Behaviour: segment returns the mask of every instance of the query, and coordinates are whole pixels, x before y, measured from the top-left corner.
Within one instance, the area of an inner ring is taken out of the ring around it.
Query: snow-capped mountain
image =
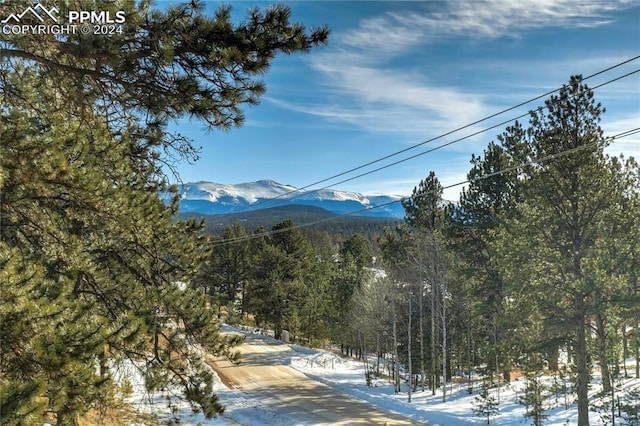
[[[365,195],[353,192],[340,191],[331,189],[313,190],[300,190],[292,186],[278,183],[271,180],[263,180],[255,182],[236,184],[223,184],[208,182],[185,183],[178,188],[180,196],[179,212],[193,212],[205,214],[226,214],[243,212],[266,208],[291,205],[309,205],[319,207],[337,214],[344,214],[358,212],[354,215],[395,218],[400,219],[404,217],[404,210],[400,202],[400,196],[377,195]]]

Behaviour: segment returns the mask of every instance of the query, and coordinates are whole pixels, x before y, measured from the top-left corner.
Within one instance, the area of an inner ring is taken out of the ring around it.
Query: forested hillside
[[[465,189],[456,202],[445,201],[438,175],[429,172],[402,203],[407,217],[400,221],[335,216],[314,208],[289,207],[230,216],[179,216],[177,188],[171,183],[177,162],[197,160],[199,150],[189,138],[168,130],[178,120],[189,118],[214,130],[232,130],[244,122],[243,108],[257,104],[266,90],[262,78],[278,55],[308,52],[328,42],[328,28],[307,28],[291,21],[288,6],[250,9],[241,23],[234,23],[229,5],[207,14],[201,1],[153,9],[148,2],[101,2],[94,4],[114,17],[121,7],[127,23],[113,35],[3,33],[0,48],[0,417],[1,425],[77,425],[86,414],[107,412],[125,391],[112,372],[122,363],[138,370],[148,394],[180,391],[180,397],[208,418],[224,411],[213,389],[214,377],[202,354],[238,360],[233,348],[242,342],[240,335],[220,333],[223,322],[265,327],[300,344],[339,347],[343,355],[365,359],[365,353],[388,359],[388,373],[398,393],[402,380],[408,381],[408,401],[416,391],[446,394],[446,381],[482,376],[483,391],[478,397],[478,411],[488,419],[495,408],[489,390],[510,381],[514,374],[526,376],[527,386],[521,401],[535,426],[545,420],[543,374],[557,379],[555,393],[577,401],[579,426],[589,426],[589,392],[594,368],[601,373],[604,394],[614,396],[618,376],[640,378],[640,167],[635,159],[605,155],[605,147],[639,131],[637,127],[618,134],[605,134],[599,125],[605,110],[581,76],[573,76],[524,121],[511,123],[478,155],[472,155]],[[36,25],[39,15],[25,12],[20,2],[0,2],[0,16]],[[638,423],[640,403],[612,398],[608,409]],[[86,1],[59,2],[60,16],[82,8]],[[380,371],[367,364],[364,382],[369,386]],[[174,194],[167,205],[157,195]],[[623,359],[636,360],[630,369]]]
[[[206,232],[216,236],[221,234],[226,227],[239,224],[248,229],[255,229],[261,227],[268,229],[283,221],[288,219],[307,230],[326,233],[335,241],[341,241],[355,234],[361,234],[373,243],[382,235],[385,228],[396,226],[401,221],[392,219],[344,215],[339,215],[318,207],[298,205],[275,207],[235,214],[215,215],[205,215],[193,213],[177,213],[176,220],[194,219],[198,220],[204,219]]]
[[[482,374],[487,389],[510,380],[513,373],[524,374],[530,382],[526,395],[527,415],[537,424],[542,424],[545,408],[540,374],[554,374],[568,384],[562,392],[577,398],[579,425],[588,425],[590,405],[588,396],[593,366],[601,370],[604,393],[611,392],[615,376],[640,376],[640,169],[635,159],[605,156],[603,148],[625,134],[605,136],[598,124],[604,111],[580,76],[574,76],[558,93],[550,96],[544,107],[531,112],[528,124],[515,122],[490,142],[481,156],[472,156],[469,183],[457,203],[444,202],[439,178],[431,172],[404,202],[406,221],[387,228],[377,241],[379,255],[373,263],[372,245],[362,234],[343,239],[336,248],[329,241],[307,236],[289,219],[267,229],[250,230],[235,224],[211,240],[212,254],[194,285],[205,289],[215,306],[226,306],[231,321],[244,321],[274,328],[277,338],[286,329],[295,340],[309,345],[331,342],[341,346],[345,354],[360,356],[368,351],[394,360],[396,388],[400,392],[400,364],[415,381],[409,392],[420,390],[434,392],[455,375]],[[640,406],[618,402],[617,409],[637,413]],[[635,373],[621,361],[635,357]],[[486,409],[491,409],[488,393],[484,392]]]

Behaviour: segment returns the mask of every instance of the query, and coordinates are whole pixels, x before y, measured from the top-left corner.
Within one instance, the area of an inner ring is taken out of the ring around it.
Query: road
[[[362,401],[340,394],[286,365],[281,365],[283,360],[292,352],[288,345],[269,343],[263,340],[249,338],[239,349],[242,355],[242,361],[237,366],[223,359],[210,357],[206,361],[215,370],[226,385],[240,390],[268,405],[270,409],[286,415],[290,418],[299,419],[300,424],[311,425],[409,425],[413,424],[410,419],[378,409]]]

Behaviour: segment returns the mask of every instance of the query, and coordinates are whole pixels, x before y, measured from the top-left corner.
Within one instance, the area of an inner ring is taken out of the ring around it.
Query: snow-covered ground
[[[295,345],[288,345],[291,350],[278,352],[278,362],[282,365],[287,365],[328,386],[337,392],[365,401],[379,408],[400,414],[417,422],[432,425],[459,425],[486,424],[486,418],[481,418],[474,414],[475,400],[480,390],[476,385],[472,395],[468,393],[467,384],[448,384],[447,389],[447,401],[442,403],[442,391],[432,395],[430,391],[412,393],[412,403],[407,402],[406,384],[401,394],[394,394],[392,385],[385,379],[376,379],[372,387],[366,386],[363,362],[342,358],[330,352],[315,350]],[[129,401],[140,411],[155,413],[162,422],[190,425],[282,425],[307,424],[272,410],[258,399],[238,389],[229,389],[219,383],[215,390],[226,409],[225,414],[215,419],[207,419],[201,414],[192,412],[188,404],[174,400],[174,408],[169,408],[165,397],[146,394],[138,375],[132,370],[122,373],[129,376],[134,392]],[[491,425],[521,425],[532,424],[531,419],[525,417],[526,407],[519,403],[526,381],[523,377],[496,388],[490,389],[490,395],[499,400],[499,413],[491,418]],[[573,401],[569,400],[569,409],[564,408],[566,401],[563,395],[556,396],[547,391],[545,425],[554,426],[576,425],[577,421],[577,410]],[[623,400],[631,389],[640,390],[640,379],[632,378],[616,382],[616,396]],[[592,425],[606,425],[612,422],[605,419],[610,410],[603,413],[590,411],[590,421]],[[595,372],[592,386],[593,406],[609,402],[609,397],[601,401],[594,398],[600,390],[598,376]],[[248,339],[261,339],[275,342],[270,337],[248,333]],[[542,377],[548,388],[554,383],[552,377]],[[617,418],[615,424],[624,424]],[[628,360],[630,368],[634,360]],[[628,370],[633,374],[633,367]]]

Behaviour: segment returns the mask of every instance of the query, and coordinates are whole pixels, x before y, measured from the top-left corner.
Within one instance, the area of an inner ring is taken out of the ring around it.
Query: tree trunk
[[[600,313],[595,316],[596,327],[596,331],[598,351],[600,365],[602,378],[603,391],[607,393],[611,392],[611,376],[608,363],[606,339],[606,331],[605,320]]]
[[[635,348],[635,375],[636,379],[640,378],[640,306],[637,305],[635,308],[635,319],[634,340],[633,340]],[[637,297],[638,295],[638,282],[637,277],[635,277],[634,284],[634,296]]]
[[[446,306],[445,299],[446,289],[443,289],[442,294],[442,305],[441,309],[442,321],[442,358],[443,366],[442,370],[443,378],[443,402],[446,402],[446,394],[447,372],[447,336],[446,313]]]
[[[431,372],[430,370],[431,384],[430,382],[431,387],[432,395],[435,395],[437,378],[436,361],[436,296],[435,285],[432,279],[431,285],[431,289],[430,293],[431,297],[431,360]]]
[[[467,321],[467,358],[468,380],[468,392],[470,395],[473,391],[472,374],[472,346],[471,321]]]
[[[377,330],[376,333],[376,375],[380,377],[380,360],[381,356],[380,347],[380,340],[379,333]]]
[[[399,363],[398,354],[397,329],[397,317],[396,312],[395,301],[392,305],[393,313],[393,339],[394,371],[394,379],[395,379],[394,390],[395,394],[400,392]]]
[[[640,378],[640,315],[636,315],[635,340],[635,375],[636,379]]]
[[[589,376],[589,371],[587,361],[587,350],[585,318],[585,312],[584,302],[581,296],[576,296],[576,313],[578,314],[576,320],[576,333],[575,356],[577,371],[577,384],[576,389],[577,393],[578,415],[578,426],[589,426],[589,402],[588,398]]]
[[[496,316],[495,312],[492,319],[493,325],[493,331],[495,354],[495,373],[497,380],[497,399],[498,405],[500,402],[500,385],[501,387],[500,372],[501,368],[500,367],[499,356],[498,337]],[[493,378],[492,381],[493,383]]]
[[[423,309],[424,297],[424,288],[422,278],[421,279],[419,287],[420,291],[419,298],[419,322],[420,344],[420,365],[421,385],[421,389],[424,393],[425,387],[425,372],[424,333]]]
[[[409,379],[408,388],[408,402],[411,403],[412,389],[412,356],[411,352],[412,336],[412,299],[411,290],[409,290],[408,307],[408,330],[407,334],[408,340],[407,344],[408,374],[408,381]]]

